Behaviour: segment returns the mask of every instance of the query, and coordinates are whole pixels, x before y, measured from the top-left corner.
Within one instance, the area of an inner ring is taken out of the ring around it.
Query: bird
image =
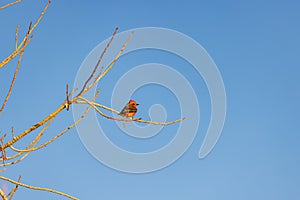
[[[135,103],[137,102],[133,100],[129,100],[129,101],[122,110],[119,114],[121,116],[126,118],[133,117],[135,115],[137,111],[137,106],[140,104]]]

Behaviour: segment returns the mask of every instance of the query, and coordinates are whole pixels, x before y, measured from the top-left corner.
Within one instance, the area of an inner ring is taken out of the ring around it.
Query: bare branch
[[[14,138],[14,127],[12,127],[12,132],[11,130],[12,134],[12,138]]]
[[[43,125],[51,119],[57,116],[62,110],[66,108],[66,104],[64,103],[52,113],[36,124],[32,126],[23,132],[18,135],[8,142],[1,146],[0,147],[0,151],[1,151],[12,145],[31,132]],[[107,74],[110,69],[111,69],[118,59],[132,37],[133,33],[131,33],[129,37],[125,43],[124,44],[122,48],[118,53],[114,60],[113,61],[98,78],[91,84],[85,88],[83,93],[87,91],[92,88],[92,86],[96,83]],[[70,100],[69,101],[68,105],[70,105],[75,101],[77,100],[79,96],[77,94],[77,96]],[[95,68],[97,67],[96,65]]]
[[[87,114],[90,111],[91,107],[89,106],[81,116],[72,124],[64,130],[48,141],[44,143],[37,147],[33,148],[30,149],[26,148],[23,150],[17,149],[11,146],[10,146],[14,151],[21,152],[30,152],[35,151],[47,146],[47,145],[51,143],[63,135],[71,129],[75,127]],[[94,102],[95,101],[99,94],[100,90],[98,90],[92,102]]]
[[[102,116],[106,118],[114,120],[119,121],[129,122],[134,121],[142,123],[150,124],[155,125],[160,125],[165,126],[177,123],[184,120],[186,118],[181,118],[173,121],[167,122],[158,122],[147,120],[143,120],[140,118],[116,118],[105,114],[100,110],[96,107],[99,107],[108,110],[117,114],[119,114],[119,112],[113,109],[103,105],[96,103],[91,102],[86,99],[82,97],[78,97],[85,102],[76,102],[80,104],[83,103],[89,104],[91,106]]]
[[[8,163],[0,164],[0,166],[7,166],[16,164],[20,162],[28,156],[31,152],[31,151],[28,152],[23,155],[23,156],[16,160]],[[42,135],[42,130],[39,134],[30,144],[32,147],[36,146],[39,141],[40,140]],[[20,155],[21,155],[25,152],[21,152]],[[14,150],[11,146],[9,147],[12,148]]]
[[[1,154],[1,158],[4,166],[5,163],[3,162],[7,159],[6,155],[6,151],[4,148],[1,152],[2,156]],[[5,133],[2,137],[1,135],[0,142],[2,146],[4,143],[3,141],[6,136],[6,135]],[[3,172],[5,170],[4,168]]]
[[[96,107],[93,103],[82,97],[78,97],[85,102],[87,104],[91,106],[101,115],[106,118],[119,121],[124,121],[124,119],[122,118],[117,118],[110,116],[109,116],[105,114]]]
[[[15,33],[15,51],[18,47],[18,37],[19,27],[21,26],[17,25]]]
[[[26,148],[25,146],[25,150],[27,150],[34,147],[38,142],[42,136],[43,134],[53,121],[54,119],[53,117],[52,120],[51,118],[39,133],[27,146]],[[31,152],[29,151],[20,151],[16,148],[11,145],[12,146],[9,146],[12,150],[18,152],[18,153],[12,156],[8,157],[6,157],[6,160],[11,160],[16,158],[20,156],[24,153],[27,152]],[[10,165],[12,164],[16,164],[13,162],[11,162]],[[20,159],[24,159],[27,155],[23,158]]]
[[[114,32],[111,38],[107,44],[105,48],[102,52],[93,70],[91,74],[88,78],[86,82],[84,84],[82,89],[78,94],[77,96],[81,96],[86,90],[86,87],[89,82],[94,76],[102,60],[104,55],[112,42],[114,38],[117,33],[118,29],[118,27],[116,27]]]
[[[48,2],[41,13],[39,17],[32,27],[30,26],[30,27],[26,35],[21,42],[14,51],[1,62],[0,63],[0,68],[1,68],[7,64],[13,59],[21,52],[24,51],[25,48],[28,43],[27,41],[29,37],[29,35],[31,35],[33,30],[36,28],[46,11],[48,7],[51,2],[49,0]]]
[[[47,122],[52,118],[57,116],[61,111],[67,107],[65,103],[64,103],[52,113],[36,124],[32,126],[5,144],[1,146],[0,147],[0,151],[1,151],[12,145],[31,132],[35,130]],[[100,79],[104,77],[113,66],[116,62],[127,45],[132,37],[133,33],[134,32],[132,32],[127,40],[113,61],[105,70],[100,76],[96,78],[94,82],[88,86],[83,90],[83,93],[87,91],[93,87]],[[68,106],[69,105],[70,105],[75,101],[77,100],[79,96],[78,95],[73,98],[74,99],[69,100]],[[102,59],[101,56],[99,60]],[[96,68],[98,65],[95,66],[95,67]]]
[[[0,10],[4,9],[10,6],[20,3],[22,0],[17,0],[14,2],[12,2],[5,5],[1,7],[0,6]]]
[[[12,190],[7,196],[11,197],[8,199],[11,200],[12,200],[13,197],[18,188],[18,184],[16,184],[14,188]],[[21,177],[21,175],[20,175],[17,182],[20,183]]]
[[[165,126],[177,123],[181,121],[185,120],[185,117],[172,121],[168,122],[158,122],[146,120],[142,120],[141,118],[132,118],[131,121],[134,121],[142,123],[156,125],[160,125]]]
[[[13,78],[8,91],[3,103],[0,109],[0,112],[1,114],[4,109],[7,103],[12,91],[14,84],[16,80],[17,75],[20,67],[21,61],[23,57],[24,51],[20,54],[18,61],[17,66],[15,70]]]
[[[48,188],[37,187],[29,185],[15,181],[6,177],[0,176],[0,180],[1,178],[2,180],[10,182],[16,185],[20,185],[19,186],[35,190],[44,191],[45,191],[61,195],[69,198],[74,200],[78,200],[79,199],[72,196],[62,192],[60,192],[56,190]]]
[[[173,124],[185,120],[183,118],[170,122],[158,122],[143,120],[140,118],[117,118],[105,114],[99,109],[104,109],[119,114],[119,112],[101,104],[95,103],[100,91],[98,90],[92,101],[86,99],[81,96],[95,86],[112,68],[120,57],[133,35],[133,31],[130,35],[114,59],[106,68],[98,69],[107,50],[110,46],[117,33],[118,29],[117,27],[100,56],[90,75],[77,95],[72,96],[76,89],[74,87],[69,93],[69,87],[67,83],[66,88],[66,98],[62,104],[57,109],[37,123],[14,137],[14,130],[12,127],[12,139],[5,143],[3,142],[4,138],[0,138],[1,143],[0,150],[2,153],[2,158],[3,164],[0,164],[0,166],[6,166],[15,164],[21,161],[32,152],[40,149],[55,141],[57,139],[76,126],[87,114],[92,107],[102,116],[109,119],[126,122],[136,121],[137,122],[158,125],[164,125],[162,126]],[[64,109],[69,110],[69,106],[74,103],[88,105],[88,106],[81,116],[77,120],[51,139],[39,145],[38,145],[44,133],[48,128],[58,114]],[[23,39],[19,45],[19,26],[17,26],[15,33],[15,47],[12,53],[0,63],[0,68],[4,66],[18,55],[19,55],[18,64],[16,68],[12,82],[3,104],[0,109],[0,114],[3,110],[11,94],[25,49],[32,38],[32,32],[40,22],[50,3],[49,0],[47,4],[33,26],[31,22],[25,37]],[[0,194],[3,199],[7,199],[9,197],[12,199],[19,186],[31,189],[52,192],[73,199],[78,199],[69,195],[52,189],[32,186],[20,182],[21,176],[17,181],[1,176],[0,179],[13,183],[15,186],[7,197],[0,189]],[[27,135],[38,130],[39,128],[43,128],[28,145],[23,149],[15,148],[13,145]],[[6,148],[10,148],[14,155],[7,157],[6,154]],[[6,160],[12,160],[8,163],[3,162]]]
[[[27,129],[11,140],[5,144],[0,147],[0,151],[1,151],[6,148],[12,145],[31,132],[35,130],[46,123],[47,122],[51,119],[55,117],[65,108],[65,104],[62,104],[62,105],[49,115],[42,120],[36,124]],[[72,103],[72,100],[70,100],[70,103]]]
[[[94,82],[87,87],[86,90],[89,90],[91,88],[105,76],[112,68],[116,62],[119,58],[122,53],[125,49],[132,37],[134,33],[135,32],[131,32],[130,36],[128,38],[124,44],[121,49],[116,56],[109,66],[105,69],[103,73],[97,75],[99,76],[95,78]]]
[[[2,198],[2,200],[7,200],[7,196],[5,194],[2,190],[1,188],[0,191],[0,195]]]
[[[70,106],[69,102],[69,98],[70,96],[68,90],[68,83],[66,86],[66,109],[68,112],[69,108],[69,104]]]

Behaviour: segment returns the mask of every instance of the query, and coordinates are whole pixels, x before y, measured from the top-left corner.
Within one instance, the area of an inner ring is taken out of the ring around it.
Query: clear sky
[[[165,168],[154,172],[143,174],[124,173],[110,168],[98,161],[85,149],[75,128],[45,149],[30,154],[24,161],[7,169],[4,175],[16,180],[21,173],[23,183],[60,190],[84,200],[95,199],[123,199],[128,200],[177,199],[233,200],[246,199],[299,199],[300,172],[300,134],[300,92],[299,87],[300,63],[299,59],[300,47],[300,2],[291,0],[285,1],[201,1],[71,1],[59,1],[53,0],[47,12],[34,33],[34,37],[26,51],[14,90],[6,109],[0,116],[0,125],[1,133],[7,133],[14,125],[16,134],[22,131],[56,109],[65,98],[65,84],[73,85],[77,73],[86,56],[100,43],[109,37],[117,25],[121,32],[130,29],[148,27],[161,27],[176,30],[192,38],[204,47],[217,65],[223,79],[227,98],[227,112],[225,124],[220,139],[211,153],[202,160],[198,159],[198,153],[208,127],[211,112],[209,94],[203,80],[187,62],[173,55],[158,51],[138,51],[123,57],[98,87],[102,89],[98,101],[106,105],[110,104],[113,87],[123,74],[137,66],[146,63],[161,63],[175,69],[187,79],[193,87],[199,102],[201,118],[195,139],[189,148],[176,162]],[[12,51],[16,24],[21,24],[20,33],[24,34],[30,21],[37,18],[46,1],[25,1],[0,12],[0,39],[1,59]],[[125,134],[111,121],[98,117],[107,137],[120,147],[132,152],[147,152],[162,147],[174,138],[179,125],[166,127],[154,137],[143,139],[134,138]],[[159,104],[164,105],[168,121],[180,117],[180,110],[175,96],[166,88],[150,84],[138,89],[132,96],[140,105],[137,116],[147,119],[150,105]],[[63,111],[46,133],[45,137],[49,138],[73,122],[72,111]],[[15,199],[64,199],[58,195],[21,188],[15,195]],[[1,89],[0,96],[2,100],[9,85],[15,62],[0,70]],[[142,75],[136,79],[143,79]]]

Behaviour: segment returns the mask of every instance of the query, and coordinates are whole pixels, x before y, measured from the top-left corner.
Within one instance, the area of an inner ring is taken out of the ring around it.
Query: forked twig
[[[26,148],[25,146],[25,149],[29,149],[33,147],[35,144],[37,140],[39,140],[42,135],[45,131],[50,125],[53,122],[54,118],[52,118],[52,119],[47,122],[47,123],[39,133],[27,146]],[[25,152],[18,152],[17,150],[18,153],[12,156],[8,156],[7,155],[6,160],[11,160],[16,158],[22,155]],[[11,144],[10,148],[15,151],[13,148],[14,148]]]
[[[29,148],[31,149],[25,148],[24,150],[18,149],[12,146],[10,146],[11,149],[17,152],[30,152],[35,151],[47,146],[49,144],[56,140],[58,138],[65,134],[67,132],[78,124],[87,114],[90,111],[91,107],[90,105],[89,107],[87,107],[85,111],[74,123],[69,126],[64,130],[51,139],[46,142],[42,144],[37,147]],[[99,89],[94,97],[93,101],[95,101],[99,94],[100,90]]]
[[[30,38],[28,36],[32,34],[32,32],[37,26],[42,18],[48,7],[51,2],[52,1],[48,1],[48,2],[41,13],[39,17],[32,27],[30,24],[30,28],[26,35],[23,39],[19,45],[17,45],[17,49],[16,47],[13,52],[9,55],[2,61],[0,63],[0,68],[1,68],[7,64],[12,60],[20,53],[25,50],[24,49],[23,47],[27,47],[25,45],[28,38]]]
[[[22,52],[21,53],[18,60],[17,66],[15,70],[13,78],[8,91],[3,103],[2,104],[1,109],[0,107],[0,112],[1,114],[4,109],[7,103],[12,91],[14,84],[16,80],[17,75],[20,67],[21,61],[23,57],[24,51]]]
[[[12,199],[17,190],[19,185],[17,183],[15,186],[7,196],[9,197],[9,200],[13,200]],[[20,175],[17,182],[20,183],[21,177],[23,176]]]
[[[112,68],[123,52],[127,46],[129,42],[133,36],[134,32],[131,32],[131,33],[128,38],[123,45],[121,49],[115,57],[113,61],[110,64],[104,71],[103,73],[99,73],[97,78],[95,78],[94,82],[87,87],[86,90],[89,90],[91,88],[103,78]]]
[[[86,88],[89,82],[94,76],[102,60],[104,55],[111,44],[114,38],[117,33],[118,29],[118,27],[116,27],[114,32],[111,38],[102,52],[93,70],[91,74],[86,81],[83,86],[81,91],[76,95],[78,96],[80,96],[88,89]]]

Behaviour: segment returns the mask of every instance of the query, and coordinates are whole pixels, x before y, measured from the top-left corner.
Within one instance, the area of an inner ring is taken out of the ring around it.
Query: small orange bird
[[[136,114],[137,110],[137,106],[140,105],[135,102],[137,101],[131,100],[125,105],[125,106],[119,114],[121,116],[128,118],[128,117],[132,117]]]

